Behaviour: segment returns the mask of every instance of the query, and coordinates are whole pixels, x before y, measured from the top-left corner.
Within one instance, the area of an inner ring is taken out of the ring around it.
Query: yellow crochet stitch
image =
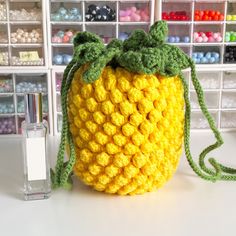
[[[124,69],[119,67],[115,69],[108,66],[103,71],[101,77],[92,84],[87,84],[82,81],[82,75],[85,67],[82,67],[75,73],[68,96],[68,111],[70,128],[76,148],[76,163],[74,167],[74,173],[78,176],[88,185],[92,186],[97,190],[115,194],[126,195],[141,194],[145,192],[154,190],[160,187],[172,176],[176,169],[182,150],[184,111],[183,89],[181,81],[177,76],[173,77],[168,77],[157,75],[148,75],[131,73]]]

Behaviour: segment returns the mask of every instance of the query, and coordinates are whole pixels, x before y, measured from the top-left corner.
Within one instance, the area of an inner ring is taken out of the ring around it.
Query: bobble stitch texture
[[[106,85],[101,87],[101,82],[93,83],[94,94],[90,93],[90,97],[85,96],[86,92],[91,90],[91,85],[83,83],[81,76],[84,72],[82,67],[72,81],[80,85],[74,94],[72,88],[69,92],[69,103],[75,103],[79,93],[81,108],[76,110],[75,117],[80,117],[80,122],[76,122],[76,126],[79,131],[79,135],[84,141],[82,147],[77,145],[76,141],[78,137],[74,137],[75,143],[78,148],[76,152],[77,156],[76,162],[74,168],[74,173],[82,179],[87,184],[94,187],[97,191],[104,191],[109,193],[128,194],[138,194],[148,191],[152,191],[166,182],[176,170],[180,154],[178,147],[182,144],[183,135],[174,135],[180,133],[183,128],[183,116],[177,116],[174,122],[171,116],[166,120],[162,115],[162,111],[172,110],[179,114],[183,113],[183,90],[179,84],[179,77],[174,77],[164,78],[157,75],[138,75],[127,71],[121,68],[114,69],[108,66],[103,71],[101,76],[97,81],[106,81]],[[163,140],[165,135],[160,133],[157,124],[166,132],[171,127],[176,127],[177,122],[180,124],[173,135],[166,138],[167,146],[163,146],[163,149],[157,150],[159,140]],[[165,91],[165,106],[153,106],[160,92],[158,88],[160,83],[168,87]],[[180,103],[173,104],[166,101],[167,96],[175,93],[176,98]],[[169,152],[170,143],[174,138],[177,144],[176,149],[174,146]],[[92,117],[86,114],[92,111]],[[102,87],[101,93],[97,94],[96,91],[100,91]],[[68,121],[72,124],[74,119]],[[155,181],[150,181],[150,178],[155,179]],[[154,89],[153,84],[158,85]],[[162,151],[163,155],[158,154]]]

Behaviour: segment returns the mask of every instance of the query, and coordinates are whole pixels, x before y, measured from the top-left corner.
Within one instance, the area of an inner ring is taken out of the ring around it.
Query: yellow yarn
[[[93,186],[96,190],[123,195],[130,194],[140,194],[160,187],[172,176],[176,169],[181,154],[182,146],[184,111],[183,88],[180,80],[177,76],[173,77],[168,77],[157,75],[142,75],[129,72],[122,68],[113,69],[108,66],[104,69],[100,78],[93,84],[83,84],[81,76],[85,68],[81,68],[75,73],[68,96],[70,104],[68,108],[70,127],[76,147],[77,160],[74,169],[74,173],[78,176],[88,185]]]

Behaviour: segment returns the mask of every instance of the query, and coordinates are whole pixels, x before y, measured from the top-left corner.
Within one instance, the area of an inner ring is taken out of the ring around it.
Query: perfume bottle
[[[24,194],[25,200],[32,200],[45,199],[49,197],[51,192],[50,171],[49,162],[47,152],[47,132],[48,128],[47,121],[43,120],[42,109],[42,93],[31,93],[29,94],[25,94],[24,100],[25,102],[25,121],[22,122],[23,149],[24,163]]]

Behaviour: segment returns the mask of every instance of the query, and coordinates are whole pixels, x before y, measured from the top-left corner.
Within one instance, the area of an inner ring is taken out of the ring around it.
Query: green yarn
[[[55,174],[52,170],[52,182],[54,188],[60,187],[69,188],[72,186],[71,176],[76,157],[74,144],[69,129],[67,109],[67,94],[76,71],[83,65],[87,63],[88,67],[82,76],[84,83],[92,83],[98,79],[104,68],[108,65],[115,67],[120,66],[132,72],[144,74],[153,74],[157,73],[167,76],[180,76],[184,88],[185,110],[184,137],[184,144],[186,157],[191,167],[196,174],[202,178],[214,182],[217,180],[236,180],[236,169],[231,168],[221,165],[214,158],[209,158],[210,168],[206,166],[205,161],[207,154],[223,144],[223,140],[216,126],[214,121],[205,104],[203,91],[197,78],[194,63],[182,50],[175,46],[166,44],[165,39],[168,34],[168,28],[165,21],[157,21],[150,29],[149,33],[146,33],[142,30],[135,30],[129,38],[123,42],[117,39],[112,40],[106,47],[100,38],[92,33],[86,32],[78,33],[74,40],[74,52],[73,59],[65,70],[61,90],[61,99],[63,118],[63,122],[61,136],[61,141],[58,154]],[[216,139],[215,143],[205,148],[201,153],[199,159],[199,167],[193,160],[190,150],[190,124],[191,108],[190,106],[188,86],[181,71],[191,67],[191,79],[197,94],[200,107],[209,124],[210,127],[214,134]],[[65,147],[68,144],[70,148],[70,157],[67,163],[64,163]]]

